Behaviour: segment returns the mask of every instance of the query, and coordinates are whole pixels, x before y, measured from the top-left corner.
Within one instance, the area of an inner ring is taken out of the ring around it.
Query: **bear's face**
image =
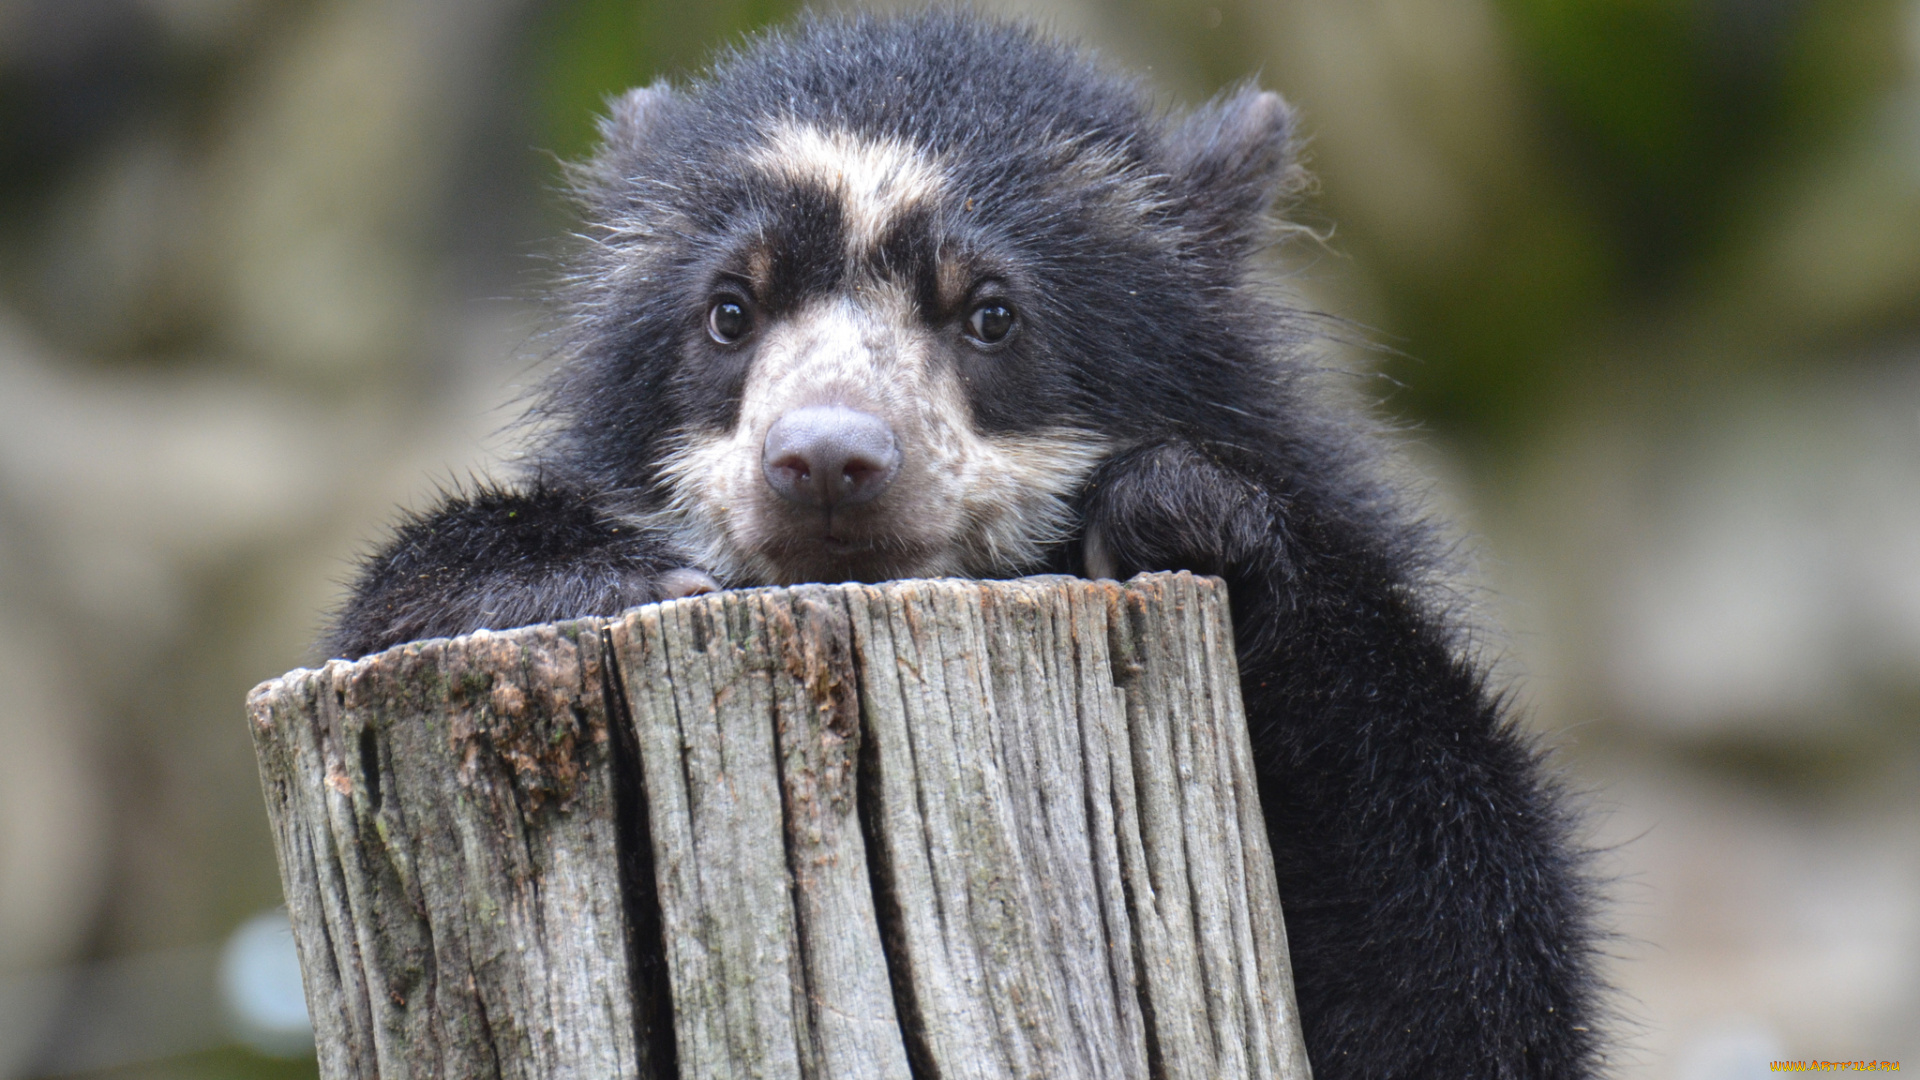
[[[667,511],[659,517],[694,564],[733,584],[1000,574],[1031,565],[1070,525],[1068,501],[1113,442],[1073,416],[1071,386],[1036,319],[1047,312],[1013,247],[935,154],[898,140],[788,123],[740,153],[732,169],[741,194],[707,246],[702,292],[684,296],[680,374],[671,387],[683,406],[681,423],[667,438],[659,476]]]
[[[539,460],[727,585],[1034,572],[1048,547],[1074,533],[1073,504],[1100,462],[1129,447],[1197,430],[1229,444],[1259,436],[1275,394],[1264,351],[1283,338],[1270,310],[1242,288],[1244,261],[1263,233],[1264,209],[1289,176],[1286,108],[1273,95],[1243,89],[1176,120],[1154,111],[1139,88],[1010,27],[934,18],[953,47],[902,54],[875,23],[821,21],[808,49],[738,54],[686,88],[646,87],[614,102],[600,154],[574,170],[591,240],[572,265],[567,343],[541,415],[556,433]]]

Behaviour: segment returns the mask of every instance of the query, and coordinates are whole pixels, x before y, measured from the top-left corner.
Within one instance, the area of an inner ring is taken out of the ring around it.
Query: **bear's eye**
[[[712,300],[708,311],[707,326],[710,337],[718,343],[728,345],[738,343],[752,331],[752,318],[745,304],[737,297],[723,296]]]
[[[985,344],[994,344],[1006,338],[1014,325],[1015,317],[1013,310],[1004,302],[999,300],[987,300],[977,304],[968,316],[967,325],[970,336]]]

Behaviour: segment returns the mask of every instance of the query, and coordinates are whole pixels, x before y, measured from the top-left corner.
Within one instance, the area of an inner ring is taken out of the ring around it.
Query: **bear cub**
[[[1186,114],[1167,115],[1143,86],[1029,30],[948,11],[902,17],[818,17],[749,44],[686,85],[642,88],[613,103],[598,154],[571,171],[587,231],[562,283],[562,352],[539,405],[530,465],[516,481],[447,496],[368,560],[324,644],[332,656],[358,657],[407,640],[590,615],[716,588],[954,575],[991,578],[1058,572],[1113,578],[1175,568],[1221,576],[1229,586],[1249,719],[1312,1067],[1319,1079],[1589,1077],[1600,1063],[1591,897],[1568,811],[1443,602],[1424,533],[1374,467],[1363,422],[1316,394],[1307,323],[1270,294],[1255,266],[1275,203],[1298,186],[1289,109],[1276,95],[1244,86]]]

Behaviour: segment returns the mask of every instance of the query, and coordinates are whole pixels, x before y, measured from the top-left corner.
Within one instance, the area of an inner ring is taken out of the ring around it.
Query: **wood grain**
[[[1053,577],[1004,582],[940,580],[726,592],[640,608],[623,616],[411,644],[356,663],[295,672],[257,688],[248,702],[325,1076],[912,1078],[1305,1078],[1282,921],[1246,738],[1223,585],[1174,573],[1119,583]]]

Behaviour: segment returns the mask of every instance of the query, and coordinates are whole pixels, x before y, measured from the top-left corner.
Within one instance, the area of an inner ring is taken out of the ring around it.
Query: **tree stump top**
[[[638,608],[624,615],[412,643],[359,661],[294,672],[256,687],[248,703],[325,1077],[1273,1077],[1306,1080],[1280,911],[1241,710],[1224,586],[1215,580],[1163,573],[1121,584],[1068,578],[915,581],[724,592]]]

